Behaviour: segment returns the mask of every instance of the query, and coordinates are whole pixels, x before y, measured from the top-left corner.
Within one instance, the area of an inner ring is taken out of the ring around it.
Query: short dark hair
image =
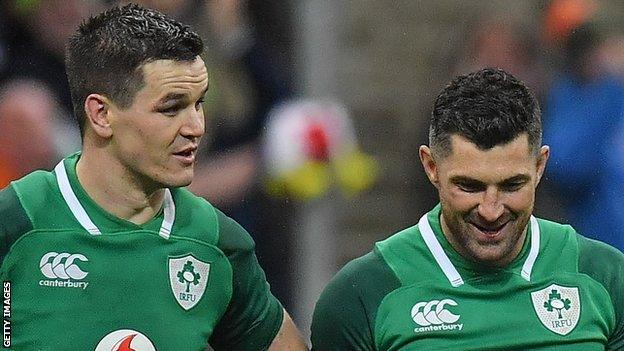
[[[445,157],[451,154],[451,135],[460,135],[476,145],[480,150],[487,150],[499,145],[507,144],[523,133],[527,133],[530,151],[537,155],[541,142],[542,134],[540,107],[534,95],[526,85],[512,75],[500,69],[486,68],[479,71],[456,77],[443,89],[436,99],[431,117],[429,135],[429,143],[433,151],[441,157]]]
[[[69,41],[66,54],[66,67],[75,115],[83,135],[86,116],[84,109],[84,101],[90,93],[99,93],[105,95],[122,108],[130,107],[135,95],[144,85],[142,65],[156,60],[167,59],[182,61],[192,61],[203,52],[203,42],[199,35],[191,30],[189,26],[180,23],[155,10],[147,9],[134,4],[130,4],[123,7],[114,7],[83,22]]]

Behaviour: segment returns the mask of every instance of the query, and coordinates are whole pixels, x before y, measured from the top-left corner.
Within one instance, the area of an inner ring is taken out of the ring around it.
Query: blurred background
[[[205,107],[208,129],[191,190],[204,197],[240,222],[256,239],[258,255],[275,295],[282,301],[307,336],[313,306],[324,285],[344,263],[371,250],[373,243],[417,222],[421,215],[437,203],[437,195],[426,179],[418,159],[417,148],[427,142],[428,120],[434,97],[453,76],[488,66],[504,68],[516,75],[534,90],[542,105],[545,143],[551,146],[551,159],[538,193],[536,215],[570,224],[586,235],[624,249],[624,49],[624,8],[618,0],[437,1],[309,0],[262,1],[258,0],[148,0],[137,2],[160,10],[194,27],[206,40],[205,60],[210,74],[210,91]],[[64,41],[83,18],[119,2],[101,0],[0,0],[0,188],[34,169],[51,169],[63,156],[80,149],[80,138],[73,117],[63,64]]]

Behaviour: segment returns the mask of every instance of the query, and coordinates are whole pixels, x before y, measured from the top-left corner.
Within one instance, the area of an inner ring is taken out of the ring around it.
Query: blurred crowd
[[[506,69],[526,82],[537,94],[542,104],[545,143],[551,146],[551,158],[537,208],[540,215],[572,224],[580,232],[624,249],[624,175],[624,34],[602,26],[593,18],[599,4],[589,0],[551,0],[542,8],[535,27],[526,28],[504,18],[483,18],[469,33],[465,45],[458,48],[456,70],[448,75],[487,66]],[[205,107],[208,131],[191,189],[221,208],[245,227],[257,241],[259,258],[279,299],[288,305],[293,297],[289,295],[291,253],[286,204],[269,196],[261,187],[263,167],[260,155],[261,138],[271,109],[294,96],[292,72],[287,61],[293,56],[287,45],[271,42],[271,38],[288,42],[293,38],[283,38],[283,29],[260,24],[257,19],[270,14],[268,2],[253,6],[246,0],[144,0],[135,2],[160,10],[191,25],[204,36],[208,43],[205,58],[210,74],[210,88]],[[64,43],[81,19],[119,2],[100,0],[0,0],[0,188],[34,169],[50,169],[64,156],[80,149],[80,136],[72,115],[71,102],[63,65]],[[280,18],[274,21],[281,24],[286,19]]]

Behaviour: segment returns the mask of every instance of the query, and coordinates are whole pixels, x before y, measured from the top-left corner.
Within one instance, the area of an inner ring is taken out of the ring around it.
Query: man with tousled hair
[[[82,151],[63,159],[52,172],[38,171],[12,183],[0,193],[0,217],[7,219],[0,224],[0,274],[11,290],[11,346],[20,350],[116,350],[120,348],[142,350],[204,350],[209,343],[216,350],[306,350],[305,346],[289,316],[271,293],[254,253],[254,243],[244,229],[207,202],[182,188],[191,182],[197,147],[204,132],[203,98],[208,88],[208,75],[202,58],[203,44],[201,38],[188,27],[157,12],[134,5],[111,9],[85,21],[70,40],[67,51],[67,69],[75,113],[83,139]]]
[[[428,178],[438,191],[440,203],[414,225],[376,244],[373,251],[347,264],[327,286],[316,306],[312,328],[312,348],[317,351],[332,350],[618,350],[624,349],[624,255],[606,244],[582,237],[572,227],[532,217],[536,191],[550,152],[548,146],[541,146],[540,108],[534,96],[524,84],[508,73],[497,69],[484,69],[454,79],[437,97],[431,118],[429,146],[420,146],[419,155]]]

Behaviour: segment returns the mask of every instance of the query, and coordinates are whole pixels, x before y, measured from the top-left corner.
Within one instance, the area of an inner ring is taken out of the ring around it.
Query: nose
[[[180,134],[185,137],[190,138],[199,138],[204,135],[205,129],[205,118],[202,109],[197,110],[192,108],[184,122],[180,130]]]
[[[498,194],[498,190],[494,189],[487,189],[485,192],[482,200],[479,204],[477,209],[480,216],[485,220],[489,222],[494,222],[502,216],[504,212],[504,207],[499,198]]]

